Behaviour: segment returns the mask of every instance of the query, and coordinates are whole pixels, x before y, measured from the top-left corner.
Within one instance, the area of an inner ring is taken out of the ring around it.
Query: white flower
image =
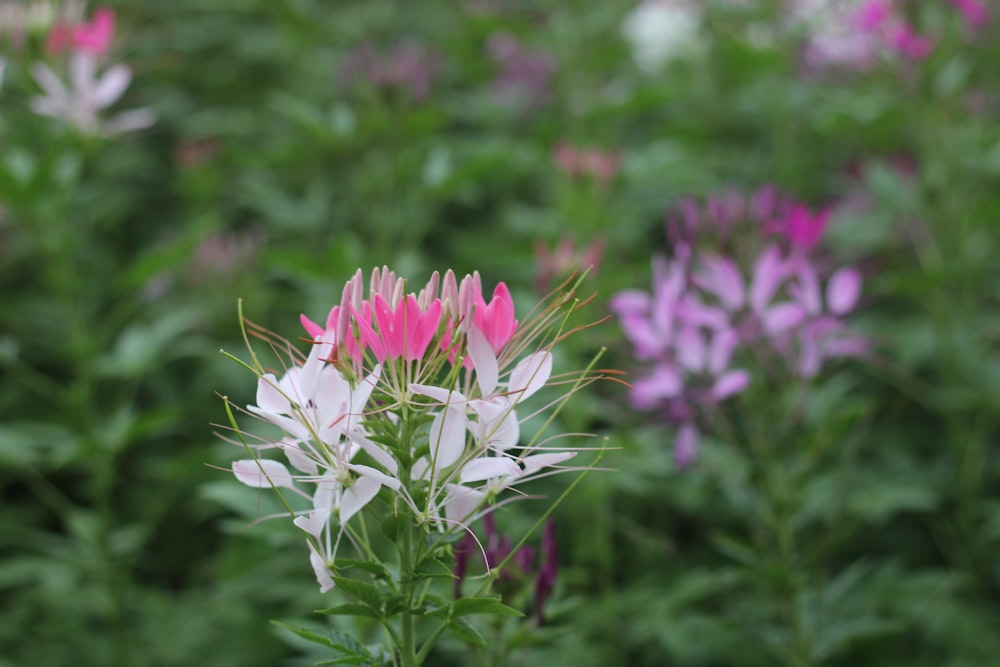
[[[698,50],[700,46],[699,32],[701,21],[701,12],[697,5],[683,0],[647,0],[634,8],[626,17],[622,26],[622,33],[631,45],[633,57],[640,68],[650,73],[655,73],[668,61],[687,55]]]
[[[75,52],[70,61],[70,78],[68,87],[48,66],[37,62],[32,69],[32,74],[46,95],[34,97],[30,103],[32,110],[39,114],[61,119],[84,134],[98,134],[107,136],[148,127],[155,122],[155,115],[148,109],[138,109],[121,112],[106,120],[102,119],[102,112],[119,100],[131,82],[132,74],[130,68],[121,64],[114,65],[99,74],[95,57],[89,53]]]

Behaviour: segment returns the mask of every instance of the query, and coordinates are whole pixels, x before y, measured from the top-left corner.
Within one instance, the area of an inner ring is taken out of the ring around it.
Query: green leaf
[[[369,573],[380,579],[390,579],[390,574],[386,567],[382,564],[377,562],[347,559],[338,559],[336,563],[338,570],[341,569],[355,568]]]
[[[341,590],[355,598],[363,604],[368,606],[381,616],[382,602],[382,596],[378,588],[372,584],[354,579],[338,576],[333,577],[336,586]]]
[[[389,516],[381,522],[380,527],[382,533],[390,540],[394,542],[398,539],[399,525],[399,519],[397,515],[394,514]]]
[[[380,613],[367,605],[355,603],[347,603],[333,607],[318,610],[314,613],[329,615],[360,616],[377,619],[381,618]]]
[[[456,618],[449,621],[447,625],[448,629],[463,639],[477,646],[485,646],[486,642],[481,633],[465,618]]]
[[[461,598],[452,603],[451,608],[451,613],[452,617],[479,614],[488,614],[506,616],[523,616],[524,614],[518,610],[502,603],[498,595],[488,597],[473,597]]]
[[[402,583],[408,583],[430,578],[455,578],[451,563],[446,562],[442,559],[431,556],[428,556],[420,561],[412,572],[401,577]]]

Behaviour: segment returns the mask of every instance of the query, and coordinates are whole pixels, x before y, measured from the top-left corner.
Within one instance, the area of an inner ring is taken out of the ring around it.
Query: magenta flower
[[[89,54],[99,59],[103,57],[107,52],[113,39],[115,26],[115,16],[113,10],[107,7],[101,7],[96,10],[90,22],[83,22],[72,26],[58,21],[50,31],[46,44],[46,49],[48,53],[56,55],[63,53],[68,47],[77,52]]]
[[[657,410],[678,429],[673,453],[678,469],[689,465],[698,446],[698,423],[727,400],[749,388],[759,369],[774,375],[773,359],[783,363],[787,374],[806,378],[816,376],[825,361],[840,356],[855,356],[866,350],[867,341],[851,333],[843,319],[857,306],[863,283],[859,271],[845,266],[829,275],[821,274],[813,257],[831,216],[827,209],[815,213],[800,203],[782,200],[772,188],[764,188],[748,198],[731,192],[708,197],[704,206],[686,197],[677,211],[667,215],[666,228],[675,250],[675,259],[654,258],[652,290],[625,289],[613,296],[610,305],[645,372],[631,381],[633,406],[643,410]]]
[[[990,16],[989,12],[984,4],[978,0],[950,0],[951,4],[962,14],[967,24],[974,28],[979,28],[990,22]]]

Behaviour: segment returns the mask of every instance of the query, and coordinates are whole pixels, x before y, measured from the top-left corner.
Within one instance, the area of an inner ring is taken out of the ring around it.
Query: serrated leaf
[[[271,621],[276,625],[285,628],[302,638],[329,648],[342,654],[331,660],[320,664],[337,664],[374,665],[378,664],[367,648],[348,634],[334,631],[326,635],[309,629],[278,621]]]
[[[461,598],[453,602],[451,606],[451,611],[452,617],[479,614],[486,614],[506,616],[523,616],[524,614],[518,610],[502,603],[500,598],[498,597],[473,597]]]
[[[485,646],[486,642],[481,633],[466,619],[461,617],[452,619],[447,623],[447,628],[458,636],[471,643],[478,646]]]
[[[404,583],[408,583],[430,578],[455,578],[451,565],[438,558],[429,557],[420,561],[414,570],[409,575],[405,575],[400,579]]]
[[[379,590],[375,585],[365,582],[340,576],[333,576],[336,587],[350,595],[380,615],[382,606],[382,596]]]
[[[390,618],[405,610],[406,608],[408,597],[403,595],[390,595],[385,599],[383,613],[384,618]]]

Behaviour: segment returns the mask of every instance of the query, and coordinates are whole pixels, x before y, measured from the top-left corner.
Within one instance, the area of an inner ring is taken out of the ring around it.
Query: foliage
[[[153,125],[131,131],[87,130],[31,110],[42,90],[32,71],[39,61],[66,77],[69,57],[46,48],[51,22],[0,22],[0,592],[4,599],[0,665],[302,665],[324,660],[379,664],[372,624],[336,612],[366,605],[366,588],[319,594],[294,527],[260,518],[283,511],[269,491],[240,487],[231,477],[232,447],[216,438],[221,392],[237,407],[254,403],[253,385],[218,349],[239,349],[238,298],[256,323],[289,337],[299,314],[323,318],[356,268],[387,265],[404,275],[479,271],[488,287],[504,280],[520,305],[601,255],[580,291],[595,290],[599,309],[622,289],[649,289],[651,256],[672,254],[663,217],[686,200],[771,185],[811,208],[833,211],[822,242],[829,266],[857,266],[865,283],[850,324],[872,342],[869,356],[838,360],[804,384],[757,360],[759,379],[703,417],[699,453],[683,471],[672,463],[677,427],[664,412],[634,410],[625,387],[605,382],[566,405],[553,428],[608,437],[615,448],[557,510],[560,571],[544,624],[507,635],[523,665],[982,665],[1000,661],[1000,521],[998,275],[1000,155],[1000,14],[974,21],[967,2],[899,0],[864,61],[817,61],[817,21],[799,20],[785,1],[665,3],[700,7],[684,49],[633,56],[628,3],[487,1],[448,3],[177,0],[167,3],[109,2],[117,21],[105,65],[128,64],[132,80],[100,118],[139,108],[156,114]],[[579,332],[557,352],[557,366],[581,367],[603,346],[603,364],[640,379],[646,371],[616,324]],[[425,609],[455,622],[429,662],[468,665],[460,641],[494,630],[456,602]],[[538,517],[523,502],[495,513],[502,531],[525,536]],[[926,54],[884,38],[902,25],[933,46]],[[526,492],[558,498],[569,482],[559,477],[533,482]]]

